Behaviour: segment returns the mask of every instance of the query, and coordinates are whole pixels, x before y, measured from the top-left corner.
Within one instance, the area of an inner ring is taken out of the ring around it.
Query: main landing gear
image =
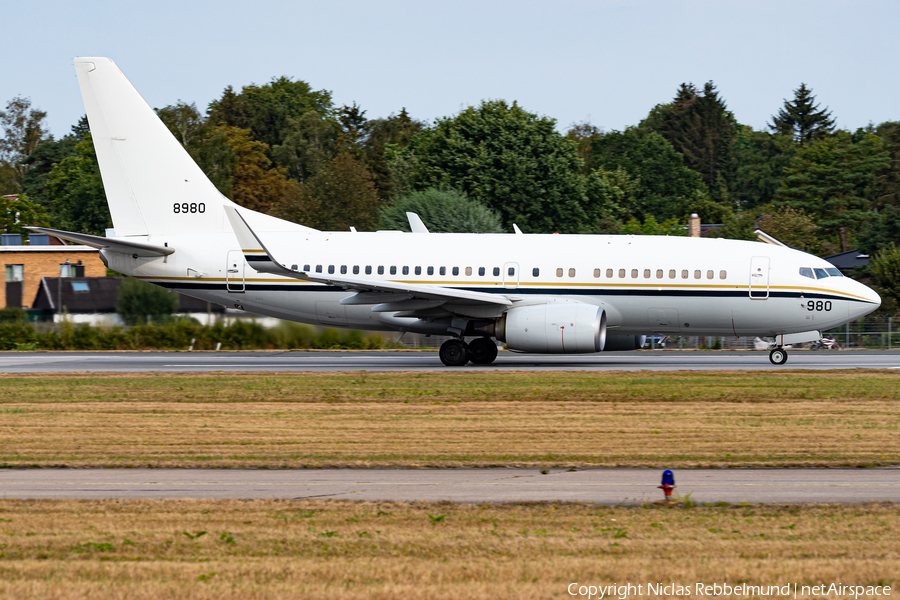
[[[770,362],[775,365],[782,365],[786,363],[788,358],[788,354],[787,351],[780,347],[776,347],[770,351],[769,358]]]
[[[465,366],[470,360],[473,364],[480,365],[491,364],[496,358],[498,353],[496,344],[489,338],[482,338],[474,339],[469,345],[458,339],[448,340],[442,344],[439,353],[440,358],[445,366]]]

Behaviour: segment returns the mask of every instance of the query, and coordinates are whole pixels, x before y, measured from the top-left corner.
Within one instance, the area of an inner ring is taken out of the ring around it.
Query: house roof
[[[848,251],[824,257],[824,259],[832,264],[839,269],[848,269],[856,267],[868,265],[870,257],[866,254],[861,253],[858,249],[854,249]]]
[[[123,277],[42,277],[35,300],[32,305],[33,309],[56,311],[59,303],[70,313],[110,313],[115,312],[118,299],[118,291]],[[178,312],[207,312],[207,302],[191,297],[178,294],[179,300]],[[211,307],[212,312],[221,312],[225,309],[220,305],[213,303]]]

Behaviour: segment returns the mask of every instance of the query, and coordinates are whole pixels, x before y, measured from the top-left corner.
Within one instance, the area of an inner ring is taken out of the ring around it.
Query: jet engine
[[[623,351],[636,350],[642,348],[646,341],[646,335],[607,335],[604,351]]]
[[[554,303],[511,308],[501,319],[497,327],[497,339],[505,343],[510,350],[539,353],[593,353],[603,351],[606,340],[606,314],[603,308],[588,304],[571,302],[573,303]]]

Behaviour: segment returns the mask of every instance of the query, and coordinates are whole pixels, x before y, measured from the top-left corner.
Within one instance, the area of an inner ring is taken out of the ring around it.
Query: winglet
[[[236,236],[246,261],[256,271],[292,277],[305,280],[305,274],[288,268],[277,261],[235,208],[226,205],[224,209]]]
[[[513,226],[514,232],[519,235],[523,234],[523,233],[518,226],[514,223]]]
[[[416,213],[412,212],[406,212],[410,227],[412,233],[429,233],[429,231],[422,221],[420,217]]]

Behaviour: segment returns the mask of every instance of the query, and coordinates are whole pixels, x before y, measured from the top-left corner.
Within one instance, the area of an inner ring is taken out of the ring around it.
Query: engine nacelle
[[[646,335],[618,335],[607,335],[604,351],[623,351],[636,350],[642,348],[646,342]]]
[[[603,351],[606,341],[606,314],[603,308],[588,304],[571,302],[573,303],[555,303],[518,307],[510,309],[501,320],[497,329],[499,340],[506,343],[510,350],[539,353],[593,353]]]

